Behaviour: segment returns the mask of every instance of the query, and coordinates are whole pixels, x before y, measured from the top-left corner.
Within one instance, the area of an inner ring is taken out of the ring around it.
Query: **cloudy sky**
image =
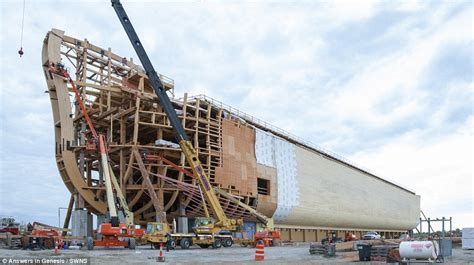
[[[175,79],[176,93],[205,94],[271,123],[360,164],[387,178],[410,188],[420,194],[423,212],[432,217],[453,216],[455,227],[473,226],[474,155],[473,126],[473,5],[471,1],[357,1],[283,2],[226,2],[194,1],[177,3],[127,0],[123,3],[158,71]],[[58,207],[67,207],[69,194],[59,176],[54,160],[54,140],[51,108],[41,65],[41,49],[44,36],[53,26],[65,30],[66,34],[80,39],[84,38],[101,47],[111,47],[116,54],[137,58],[108,1],[26,1],[23,48],[26,54],[20,59],[16,51],[20,48],[22,1],[1,1],[0,72],[0,215],[13,216],[22,221],[38,221],[57,224]]]

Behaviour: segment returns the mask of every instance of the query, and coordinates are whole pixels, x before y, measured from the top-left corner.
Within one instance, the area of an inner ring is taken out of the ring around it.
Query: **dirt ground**
[[[346,263],[369,264],[369,262],[358,262],[358,252],[339,252],[336,257],[328,258],[317,255],[309,255],[309,244],[304,244],[296,246],[288,246],[265,248],[265,262],[257,262],[254,260],[255,254],[255,248],[246,248],[235,246],[231,248],[211,249],[203,249],[194,246],[186,250],[179,249],[168,252],[164,252],[167,264],[178,264],[182,263],[191,264],[253,264],[257,263],[264,264],[313,264]],[[68,260],[72,258],[90,258],[90,264],[108,264],[112,265],[125,264],[157,264],[155,258],[159,255],[159,251],[145,246],[141,246],[134,250],[124,249],[101,249],[97,248],[92,251],[82,250],[61,250],[57,257],[64,258]],[[10,258],[26,258],[35,259],[50,258],[54,257],[54,250],[45,250],[37,251],[0,249],[0,264],[5,264],[2,260]],[[463,250],[459,248],[453,248],[453,257],[446,258],[446,263],[451,264],[474,264],[474,250]],[[372,262],[371,264],[383,263],[385,262]],[[74,264],[82,264],[80,260]]]

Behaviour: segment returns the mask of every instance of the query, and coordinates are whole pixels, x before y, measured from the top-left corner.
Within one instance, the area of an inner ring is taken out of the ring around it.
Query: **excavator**
[[[95,151],[99,150],[102,169],[105,185],[107,204],[110,217],[110,222],[100,224],[98,231],[101,239],[95,240],[91,237],[87,237],[87,246],[88,250],[92,250],[94,246],[113,247],[127,247],[134,250],[136,243],[136,238],[141,238],[145,233],[144,229],[139,228],[135,228],[133,214],[129,209],[125,198],[118,183],[108,159],[108,153],[106,145],[106,140],[104,134],[99,134],[94,127],[88,114],[84,103],[80,96],[75,84],[63,64],[59,63],[51,63],[49,66],[49,72],[60,76],[66,79],[71,85],[75,95],[76,101],[82,113],[91,133],[91,138],[87,145],[87,151]],[[120,223],[118,212],[119,208],[123,212],[125,223]]]
[[[227,233],[230,232],[239,231],[243,225],[243,219],[234,219],[228,218],[219,202],[216,191],[211,185],[209,178],[205,172],[194,148],[179,119],[162,83],[149,58],[123,6],[119,0],[111,0],[112,6],[139,58],[152,86],[160,104],[167,116],[174,131],[176,139],[192,171],[193,177],[198,180],[199,186],[203,199],[203,205],[207,216],[196,218],[194,229],[195,234],[191,237],[187,234],[174,234],[172,245],[180,244],[182,248],[187,248],[193,243],[205,248],[211,246],[218,248],[222,246],[229,247],[232,245],[232,236]],[[149,241],[153,241],[161,243],[165,241],[165,235],[171,232],[170,226],[166,223],[166,219],[161,222],[149,223],[147,229],[147,234],[161,235],[154,238],[149,238]],[[228,198],[235,199],[234,203],[237,203],[248,210],[269,227],[273,228],[273,222],[269,219],[258,213],[252,208],[242,203],[230,195],[227,197],[224,191],[218,190],[219,194]],[[215,218],[211,218],[207,209],[207,203]]]

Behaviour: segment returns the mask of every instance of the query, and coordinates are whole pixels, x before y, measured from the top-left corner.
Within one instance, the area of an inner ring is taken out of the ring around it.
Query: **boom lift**
[[[197,227],[197,229],[201,229],[210,235],[218,234],[222,230],[234,231],[239,229],[243,223],[243,219],[233,219],[227,218],[211,185],[208,177],[205,172],[194,148],[181,123],[163,86],[161,81],[152,64],[122,5],[119,0],[112,0],[111,3],[139,58],[153,88],[158,98],[160,104],[163,108],[167,116],[174,131],[177,140],[186,159],[192,170],[194,176],[198,181],[200,187],[206,200],[210,207],[216,220],[215,223],[208,217],[209,224],[204,227]]]
[[[135,249],[135,238],[143,237],[145,230],[134,227],[133,214],[129,209],[124,196],[118,183],[108,159],[108,152],[106,146],[106,140],[104,135],[97,133],[88,114],[85,106],[73,81],[68,72],[61,63],[51,63],[49,69],[50,72],[66,78],[70,83],[75,94],[76,100],[93,137],[87,145],[87,149],[91,151],[97,151],[97,145],[100,152],[101,162],[106,191],[107,202],[110,218],[110,222],[100,224],[98,231],[102,238],[98,240],[93,240],[92,237],[87,238],[87,249],[92,250],[94,246],[115,247],[128,247],[131,249]],[[117,205],[124,215],[125,223],[120,223],[118,215],[118,209]],[[117,199],[117,204],[115,198],[114,193]]]

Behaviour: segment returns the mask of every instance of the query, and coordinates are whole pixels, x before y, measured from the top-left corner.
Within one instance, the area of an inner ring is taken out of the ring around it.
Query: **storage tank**
[[[265,215],[273,218],[287,240],[319,240],[324,234],[321,229],[360,231],[375,230],[389,232],[400,232],[415,228],[419,216],[420,206],[420,197],[410,190],[390,182],[335,155],[267,123],[216,100],[202,95],[177,98],[174,93],[174,80],[160,74],[161,80],[184,127],[191,139],[205,170],[213,184],[227,191]],[[113,169],[138,224],[144,224],[154,218],[160,209],[166,211],[170,222],[176,217],[179,227],[188,227],[186,219],[204,215],[199,195],[191,190],[196,181],[179,170],[160,161],[147,160],[146,154],[158,155],[185,169],[189,169],[168,121],[141,66],[134,63],[132,59],[113,53],[111,49],[105,49],[94,45],[88,41],[68,37],[62,30],[53,29],[44,40],[42,62],[53,112],[53,124],[55,132],[55,151],[58,170],[66,186],[87,211],[99,215],[106,215],[105,189],[96,156],[87,149],[87,140],[84,119],[78,110],[65,80],[48,72],[51,63],[63,62],[71,71],[84,99],[88,112],[96,129],[107,134]],[[242,217],[251,222],[256,222],[245,210],[221,200],[224,210],[229,217]],[[150,191],[156,191],[155,200],[148,195]],[[143,178],[149,178],[151,186],[144,182]]]
[[[405,241],[400,243],[399,252],[401,258],[406,259],[429,260],[434,260],[438,257],[439,253],[439,244],[435,241]]]

